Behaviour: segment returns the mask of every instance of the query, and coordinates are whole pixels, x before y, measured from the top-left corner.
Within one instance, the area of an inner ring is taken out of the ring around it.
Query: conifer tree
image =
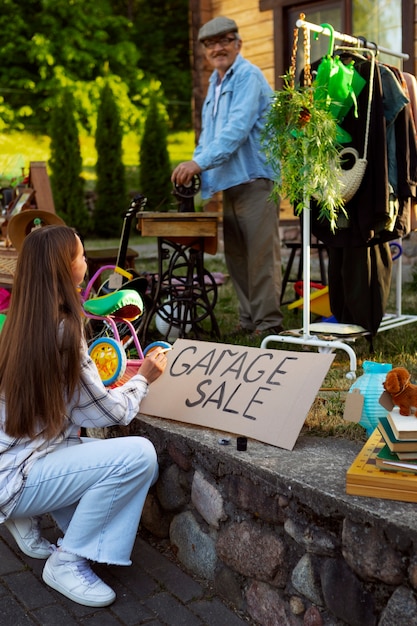
[[[147,209],[155,211],[167,211],[173,203],[172,186],[170,180],[171,170],[167,144],[167,126],[165,120],[159,110],[157,101],[154,95],[150,101],[140,147],[140,171],[139,180],[141,193],[148,198]]]
[[[50,159],[49,164],[51,172],[51,185],[56,213],[64,220],[66,224],[75,228],[84,235],[88,233],[90,221],[84,197],[84,180],[82,176],[82,161],[78,130],[75,115],[75,103],[72,94],[67,90],[61,93],[60,100],[52,111],[50,127]]]
[[[119,111],[111,88],[107,83],[102,90],[97,118],[97,126],[95,138],[95,144],[97,153],[96,174],[97,179],[96,186],[97,198],[94,213],[94,234],[103,237],[118,237],[122,227],[122,217],[126,209],[127,200],[122,142],[123,136]]]

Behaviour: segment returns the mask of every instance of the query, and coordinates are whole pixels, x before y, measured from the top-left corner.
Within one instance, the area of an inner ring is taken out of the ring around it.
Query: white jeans
[[[158,470],[156,453],[152,443],[143,437],[123,437],[104,440],[83,439],[83,444],[60,448],[35,462],[28,475],[24,489],[11,517],[20,518],[50,513],[64,534],[61,546],[63,550],[97,562],[120,565],[131,565],[130,557],[144,504],[149,488],[157,480]]]

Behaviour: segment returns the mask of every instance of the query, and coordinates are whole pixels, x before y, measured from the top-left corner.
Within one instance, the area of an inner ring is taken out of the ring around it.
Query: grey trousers
[[[257,179],[252,182],[227,189],[223,192],[224,236],[225,259],[239,302],[239,320],[242,327],[250,331],[257,330],[262,331],[282,324],[282,314],[280,308],[281,285],[282,279],[280,238],[279,233],[279,206],[269,198],[274,184],[268,179]]]

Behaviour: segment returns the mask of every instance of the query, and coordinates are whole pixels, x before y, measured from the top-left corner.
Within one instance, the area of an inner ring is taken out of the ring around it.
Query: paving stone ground
[[[6,528],[0,524],[0,625],[5,626],[68,626],[79,624],[91,626],[114,626],[118,625],[133,626],[247,626],[248,622],[226,605],[206,586],[184,571],[177,563],[138,535],[132,556],[133,565],[129,567],[94,565],[95,572],[115,590],[118,599],[108,608],[91,608],[78,605],[47,586],[42,580],[42,572],[44,561],[30,558],[23,554]],[[55,526],[45,518],[43,533],[51,542],[55,542],[58,536]]]
[[[5,527],[0,524],[0,626],[67,626],[83,624],[93,626],[247,626],[252,623],[240,616],[217,597],[211,589],[184,571],[177,563],[138,535],[132,556],[132,567],[122,567],[94,565],[95,572],[116,591],[117,599],[110,607],[97,609],[84,607],[73,602],[46,586],[42,579],[43,561],[30,558],[22,553]],[[45,518],[43,535],[54,543],[59,536],[53,524]],[[144,245],[137,247],[142,259],[152,256],[157,248],[154,243],[151,247]]]

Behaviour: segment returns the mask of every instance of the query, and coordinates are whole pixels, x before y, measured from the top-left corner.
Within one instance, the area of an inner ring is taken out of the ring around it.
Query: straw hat
[[[22,211],[11,218],[8,224],[7,234],[16,250],[19,252],[25,238],[35,227],[49,225],[65,225],[64,221],[54,213],[48,211],[44,211],[36,209],[29,209]]]

